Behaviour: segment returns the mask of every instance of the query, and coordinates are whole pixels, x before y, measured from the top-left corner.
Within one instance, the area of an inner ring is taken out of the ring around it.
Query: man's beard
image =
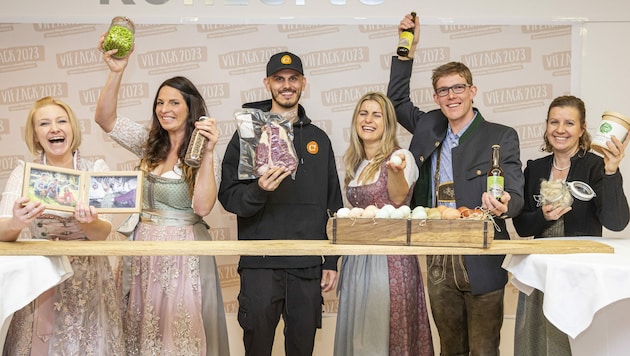
[[[300,98],[301,98],[301,91],[297,91],[293,90],[292,92],[294,95],[294,99],[288,101],[282,97],[282,91],[280,91],[274,94],[272,94],[272,100],[278,105],[283,108],[287,109],[291,109],[295,107],[298,103]]]

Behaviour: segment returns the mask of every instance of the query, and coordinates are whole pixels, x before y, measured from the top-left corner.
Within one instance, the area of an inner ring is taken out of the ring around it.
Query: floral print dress
[[[368,255],[364,256],[343,256],[339,280],[339,302],[334,354],[338,356],[356,355],[427,356],[434,356],[433,344],[424,291],[423,281],[417,256],[393,256]],[[345,196],[353,207],[365,208],[369,205],[375,205],[379,208],[386,204],[395,205],[389,198],[387,187],[388,169],[383,162],[375,182],[362,185],[348,185]],[[416,170],[416,175],[406,175],[410,187],[410,192],[404,204],[409,204],[417,173],[417,167],[413,164],[407,168]],[[407,155],[406,162],[415,162],[408,150],[399,150]],[[358,170],[356,178],[367,163],[367,160]]]
[[[35,300],[14,314],[8,332],[4,347],[4,355],[71,355],[76,356],[125,355],[121,312],[121,308],[108,256],[68,256],[74,273],[72,277],[44,293]],[[43,214],[32,222],[29,228],[32,238],[52,240],[87,240],[73,214],[74,213],[46,210]],[[14,201],[21,196],[24,171],[24,162],[20,161],[9,178],[0,205],[0,217],[11,217]],[[82,170],[105,171],[109,169],[101,159],[93,163],[80,159],[78,152],[74,152],[75,168]],[[109,218],[100,214],[98,218]]]
[[[227,329],[218,273],[214,256],[135,256],[127,260],[129,269],[124,269],[123,281],[131,281],[128,285],[123,285],[125,338],[128,355],[196,355],[221,356],[229,354]],[[143,185],[143,205],[140,220],[133,233],[133,239],[139,241],[180,241],[211,240],[208,229],[200,216],[194,214],[187,184],[176,166],[175,170],[160,176],[145,173]],[[119,117],[113,130],[109,133],[110,137],[139,157],[143,156],[143,146],[149,134],[146,128],[126,118]],[[215,164],[215,179],[219,175]]]

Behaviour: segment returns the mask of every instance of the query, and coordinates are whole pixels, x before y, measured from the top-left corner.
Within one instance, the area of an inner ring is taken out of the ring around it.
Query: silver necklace
[[[555,156],[552,161],[552,164],[555,169],[559,171],[564,171],[570,168],[571,165],[570,164],[566,167],[561,168],[556,165],[556,163]]]

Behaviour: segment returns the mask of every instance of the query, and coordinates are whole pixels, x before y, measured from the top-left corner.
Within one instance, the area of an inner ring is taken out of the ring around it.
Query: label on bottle
[[[487,181],[487,191],[491,193],[495,198],[500,199],[503,193],[504,189],[504,177],[502,176],[488,176]]]
[[[411,32],[407,31],[403,31],[400,35],[399,40],[399,47],[403,47],[407,49],[408,50],[410,50],[412,42],[413,42],[414,34]]]

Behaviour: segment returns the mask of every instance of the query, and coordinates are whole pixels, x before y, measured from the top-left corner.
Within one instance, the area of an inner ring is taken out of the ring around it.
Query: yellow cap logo
[[[292,63],[292,59],[291,56],[287,55],[284,55],[280,60],[282,64],[286,65],[290,65]]]
[[[311,141],[306,144],[307,151],[311,154],[317,154],[319,149],[318,144],[316,141]]]

